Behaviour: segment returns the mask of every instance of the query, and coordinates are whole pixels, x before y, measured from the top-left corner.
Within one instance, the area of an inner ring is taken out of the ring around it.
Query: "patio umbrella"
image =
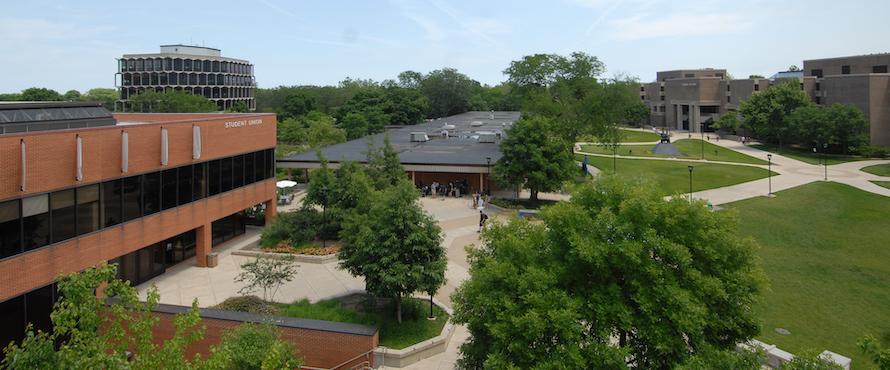
[[[281,180],[283,181],[278,181],[276,184],[277,188],[283,188],[281,189],[292,187],[298,184],[297,183],[297,182],[289,180]]]

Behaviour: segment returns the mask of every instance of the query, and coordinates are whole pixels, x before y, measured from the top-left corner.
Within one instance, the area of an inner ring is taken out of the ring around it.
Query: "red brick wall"
[[[303,366],[328,369],[347,369],[362,362],[367,361],[373,366],[374,356],[370,351],[377,347],[379,332],[369,336],[287,327],[279,327],[282,333],[282,339],[295,345],[303,362]],[[224,332],[241,324],[242,322],[203,317],[202,324],[206,327],[203,339],[191,345],[188,350],[188,356],[199,353],[206,358],[212,346],[218,344]],[[161,319],[154,329],[155,339],[158,343],[164,340],[171,338],[175,332],[173,321],[174,315],[165,313],[155,313]]]

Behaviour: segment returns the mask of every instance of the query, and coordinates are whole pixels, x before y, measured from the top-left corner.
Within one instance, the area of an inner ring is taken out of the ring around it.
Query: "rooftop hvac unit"
[[[429,141],[429,139],[428,135],[424,132],[411,132],[411,142],[424,142]]]
[[[447,124],[447,123],[441,128],[444,130],[453,130],[457,127],[456,126],[452,124]]]
[[[478,127],[483,125],[483,122],[479,121],[472,121],[471,123],[471,127]]]
[[[495,143],[496,141],[497,135],[493,132],[489,132],[485,131],[487,132],[478,132],[478,141],[481,143]]]

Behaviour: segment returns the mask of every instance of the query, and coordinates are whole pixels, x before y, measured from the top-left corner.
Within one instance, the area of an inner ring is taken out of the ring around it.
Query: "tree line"
[[[0,94],[0,101],[94,101],[101,102],[106,108],[110,110],[114,109],[114,102],[119,99],[119,93],[117,89],[109,88],[94,88],[82,93],[77,90],[70,90],[62,94],[52,89],[37,87],[33,87],[22,90],[20,93],[6,93]]]

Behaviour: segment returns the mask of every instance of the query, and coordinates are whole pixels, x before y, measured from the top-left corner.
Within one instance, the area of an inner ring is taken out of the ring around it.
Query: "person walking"
[[[487,219],[488,221],[489,216],[486,214],[481,210],[480,209],[480,213],[479,230],[476,232],[480,232],[484,229]]]

